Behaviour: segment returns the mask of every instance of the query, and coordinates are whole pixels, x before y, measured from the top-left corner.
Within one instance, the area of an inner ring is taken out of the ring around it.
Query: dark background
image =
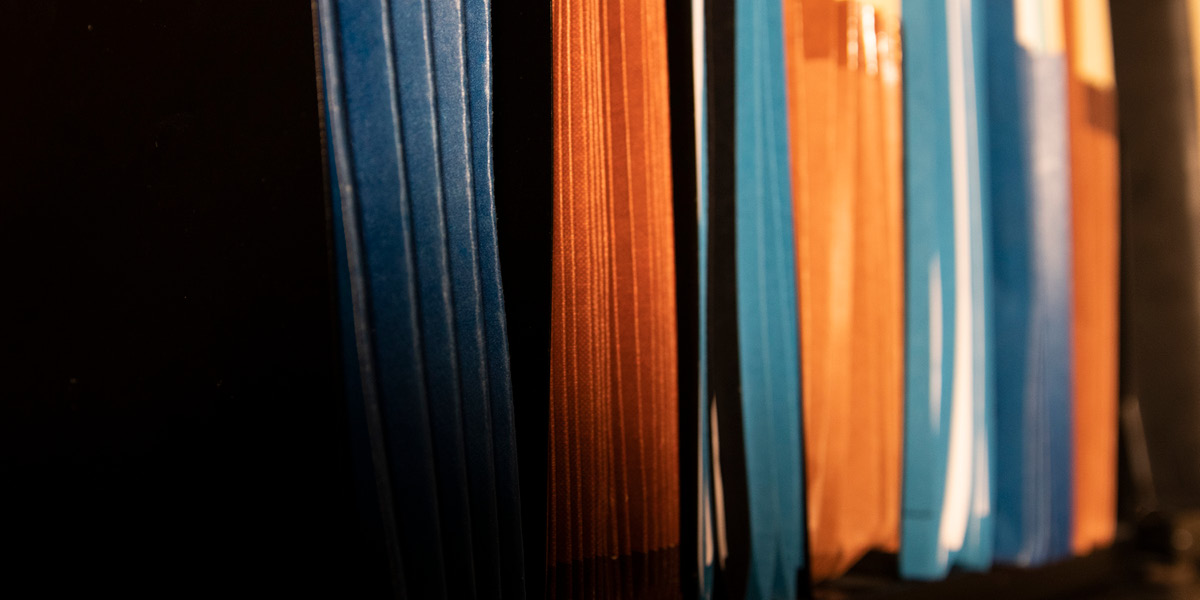
[[[491,1],[493,68],[493,157],[498,246],[503,280],[518,450],[527,597],[534,599],[543,598],[546,576],[546,521],[547,449],[550,345],[553,209],[552,13],[550,0],[495,0]]]
[[[201,0],[74,2],[41,0],[6,4],[6,36],[16,41],[4,87],[8,156],[1,214],[4,276],[3,385],[0,397],[0,548],[5,556],[0,596],[31,584],[43,592],[114,591],[137,595],[228,594],[353,591],[359,544],[336,344],[330,234],[324,182],[310,3]]]

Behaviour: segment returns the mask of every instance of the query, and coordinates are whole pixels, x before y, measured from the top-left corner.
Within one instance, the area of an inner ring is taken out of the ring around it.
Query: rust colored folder
[[[678,557],[668,552],[679,543],[678,410],[671,169],[665,14],[663,2],[650,0],[553,0],[554,190],[548,490],[547,588],[548,596],[649,597],[668,595],[678,580]]]
[[[1072,551],[1082,554],[1112,542],[1115,533],[1118,393],[1118,325],[1119,179],[1116,131],[1116,96],[1108,8],[1105,0],[1064,0],[1067,38],[1069,131],[1070,135],[1074,295],[1073,300],[1075,477]]]
[[[903,388],[903,311],[902,132],[899,1],[852,2],[837,0],[784,0],[787,59],[801,344],[809,532],[813,579],[820,580],[841,574],[872,547],[895,552],[898,546]]]

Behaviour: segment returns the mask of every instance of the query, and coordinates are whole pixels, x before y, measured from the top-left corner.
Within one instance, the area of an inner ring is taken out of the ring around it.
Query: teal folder
[[[805,533],[798,321],[782,16],[782,3],[768,0],[735,0],[735,36],[736,250],[738,339],[750,533],[746,598],[795,598],[800,581],[807,586],[804,564]]]
[[[987,570],[992,560],[994,505],[994,405],[991,336],[990,263],[986,39],[984,2],[974,0],[909,0],[902,5],[907,44],[904,49],[906,190],[906,382],[904,472],[900,560],[900,575],[913,579],[941,579],[954,564],[970,570]]]

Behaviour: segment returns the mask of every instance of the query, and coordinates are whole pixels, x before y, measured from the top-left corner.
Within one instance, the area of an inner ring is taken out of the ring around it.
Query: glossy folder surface
[[[461,2],[437,1],[372,5],[339,1],[320,2],[319,9],[335,201],[345,253],[338,258],[345,319],[352,317],[353,345],[346,349],[347,381],[359,462],[370,462],[362,487],[375,497],[395,592],[412,597],[523,597],[518,491],[506,346],[491,191],[487,4],[475,3],[465,20]]]
[[[1066,64],[1061,3],[1018,0],[1010,2],[987,2],[990,152],[995,323],[993,347],[995,359],[997,433],[996,478],[996,560],[1023,565],[1037,565],[1070,553],[1073,459],[1072,403],[1070,183],[1067,132]]]
[[[978,570],[990,567],[993,549],[993,488],[994,412],[991,335],[990,267],[991,259],[987,143],[986,7],[976,0],[907,0],[903,8],[908,43],[905,50],[907,289],[907,341],[905,465],[900,574],[911,579],[938,579],[947,575],[952,565]]]
[[[895,551],[898,547],[903,383],[903,274],[900,3],[884,1],[788,0],[784,5],[787,51],[792,203],[795,235],[801,347],[809,543],[812,579],[821,580],[841,574],[872,548]]]

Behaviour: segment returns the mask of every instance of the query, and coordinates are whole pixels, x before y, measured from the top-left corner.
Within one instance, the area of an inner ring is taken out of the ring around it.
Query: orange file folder
[[[662,561],[663,551],[679,544],[678,410],[671,168],[665,12],[662,1],[555,0],[553,4],[554,183],[548,498],[548,591],[551,596],[570,596],[594,589],[600,598],[632,593],[649,596],[666,594],[672,578],[677,582],[678,563],[650,562],[650,568],[631,568],[630,560]]]
[[[841,574],[872,548],[895,551],[898,547],[903,389],[903,213],[900,19],[899,1],[784,0],[794,212],[798,279],[809,531],[813,579],[820,580]]]
[[[1079,555],[1111,543],[1115,535],[1116,503],[1118,367],[1119,174],[1116,122],[1116,95],[1108,7],[1104,0],[1065,0],[1067,41],[1071,187],[1072,245],[1074,280],[1073,312],[1075,477],[1072,549]]]

